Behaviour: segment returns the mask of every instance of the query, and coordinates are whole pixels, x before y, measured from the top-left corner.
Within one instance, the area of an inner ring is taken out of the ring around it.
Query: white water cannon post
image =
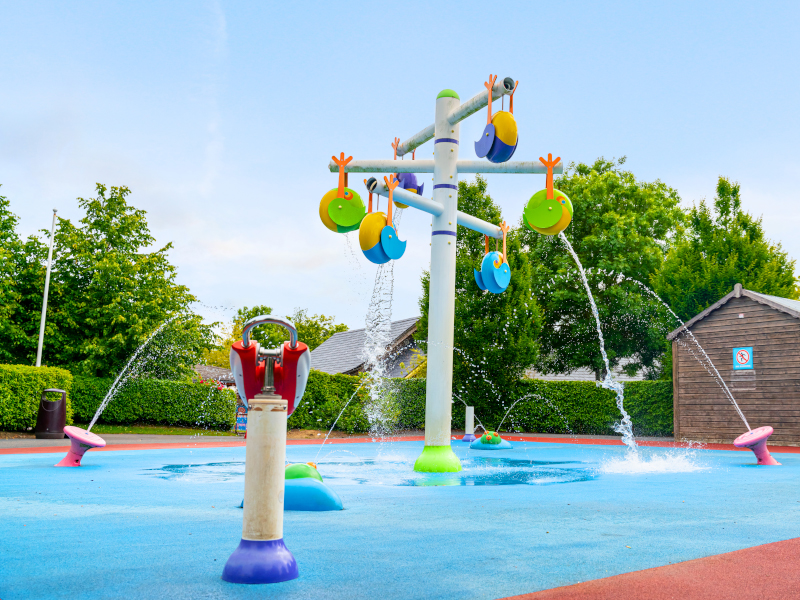
[[[405,161],[381,160],[353,160],[343,167],[345,173],[433,173],[433,198],[428,199],[398,187],[392,191],[394,200],[433,215],[431,250],[425,429],[425,446],[413,469],[419,472],[459,472],[462,466],[451,447],[452,390],[457,224],[497,239],[504,238],[500,227],[458,210],[458,173],[498,173],[547,174],[547,166],[540,161],[494,163],[480,160],[459,161],[459,123],[489,104],[489,89],[484,90],[463,104],[455,91],[445,88],[436,98],[434,123],[399,145],[396,150],[397,156],[404,156],[434,138],[434,159]],[[493,101],[509,94],[515,89],[514,79],[496,79],[491,91]],[[389,192],[384,182],[371,178],[367,183],[369,191],[388,198]],[[553,166],[553,173],[563,173],[563,162]],[[338,172],[341,167],[332,161],[329,166],[330,172]]]
[[[262,316],[246,322],[243,331],[243,339],[234,344],[231,351],[231,367],[240,396],[248,408],[248,432],[246,444],[245,487],[244,495],[242,537],[238,547],[229,558],[223,570],[222,579],[232,583],[262,584],[283,582],[297,578],[299,573],[295,558],[285,545],[283,535],[287,418],[302,399],[310,367],[310,356],[306,345],[298,341],[296,329],[289,320],[272,317]],[[289,330],[291,339],[278,350],[262,350],[249,337],[250,330],[255,326],[268,323],[277,324]]]
[[[475,441],[476,437],[474,434],[474,406],[466,406],[465,417],[465,434],[462,441],[466,442],[470,442]]]

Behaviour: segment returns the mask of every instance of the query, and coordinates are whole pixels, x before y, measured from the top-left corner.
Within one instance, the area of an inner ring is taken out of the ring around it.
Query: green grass
[[[231,431],[223,431],[208,429],[173,426],[167,426],[143,424],[119,425],[95,424],[91,431],[99,435],[106,434],[129,434],[162,435],[190,435],[201,434],[205,436],[235,436],[236,434]],[[75,425],[84,429],[89,425],[76,423]]]

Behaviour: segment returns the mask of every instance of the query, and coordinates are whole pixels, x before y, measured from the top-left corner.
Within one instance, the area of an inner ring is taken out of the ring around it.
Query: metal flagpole
[[[43,303],[40,325],[36,362],[35,367],[41,367],[41,361],[46,318],[46,314],[52,259],[52,255],[54,243],[54,235],[57,209],[53,209],[53,217],[51,229],[51,236],[48,254],[48,258],[44,290]]]

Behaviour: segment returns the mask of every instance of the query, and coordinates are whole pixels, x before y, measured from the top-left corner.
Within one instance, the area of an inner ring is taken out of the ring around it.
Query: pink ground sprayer
[[[92,448],[101,448],[106,446],[105,440],[95,434],[83,429],[72,426],[65,426],[63,432],[71,439],[71,447],[67,454],[55,467],[77,467],[81,466],[81,460],[86,451]]]
[[[775,432],[771,426],[763,426],[744,433],[734,440],[734,446],[741,448],[748,448],[752,450],[756,456],[758,465],[782,465],[777,460],[773,458],[767,448],[767,439]]]

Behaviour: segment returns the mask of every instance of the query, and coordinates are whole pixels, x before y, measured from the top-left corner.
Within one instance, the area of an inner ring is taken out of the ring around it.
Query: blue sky
[[[628,156],[627,166],[640,180],[660,179],[678,190],[685,204],[712,197],[719,174],[741,183],[745,209],[764,218],[766,233],[794,257],[800,257],[800,149],[800,35],[800,2],[603,2],[290,2],[0,2],[0,189],[20,217],[24,236],[49,226],[52,207],[74,221],[82,216],[74,198],[93,196],[95,182],[130,186],[132,204],[145,210],[158,244],[175,243],[171,256],[180,278],[206,306],[200,311],[210,319],[226,319],[231,313],[209,307],[266,304],[283,314],[297,307],[335,316],[352,327],[362,327],[375,272],[352,241],[357,258],[349,257],[344,237],[327,231],[318,220],[319,198],[337,183],[326,167],[331,155],[343,151],[357,158],[390,158],[392,137],[406,138],[433,122],[434,98],[442,88],[456,89],[464,100],[479,92],[490,72],[520,80],[514,106],[521,137],[515,159],[534,159],[551,151],[569,162]],[[418,315],[419,277],[429,262],[429,216],[409,210],[402,216],[401,235],[409,241],[407,253],[395,266],[395,319]],[[489,190],[509,222],[517,223],[526,199],[544,186],[544,176],[490,175]],[[484,124],[480,115],[461,124],[462,141],[476,140]],[[464,143],[461,157],[472,158],[471,144]],[[430,145],[420,148],[417,157],[430,157]]]

